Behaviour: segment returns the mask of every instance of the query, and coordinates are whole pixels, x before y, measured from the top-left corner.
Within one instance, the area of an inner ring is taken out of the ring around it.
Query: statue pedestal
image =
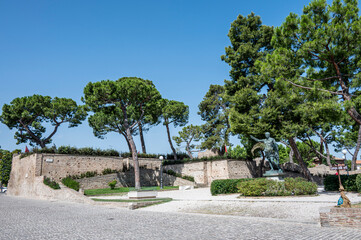
[[[263,176],[264,177],[267,179],[278,181],[284,181],[284,175],[285,175],[282,171],[272,170],[274,171],[270,170],[268,172],[267,170]]]

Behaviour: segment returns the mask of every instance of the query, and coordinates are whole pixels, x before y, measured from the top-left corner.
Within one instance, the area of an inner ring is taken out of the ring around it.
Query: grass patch
[[[121,187],[117,187],[119,188],[109,189],[111,188],[97,189],[90,189],[84,190],[84,194],[88,196],[104,195],[108,195],[122,193],[127,193],[127,192],[135,190],[135,188]],[[180,188],[177,186],[164,186],[162,190],[176,190]],[[161,190],[160,187],[142,187],[141,190],[155,190],[159,191]]]

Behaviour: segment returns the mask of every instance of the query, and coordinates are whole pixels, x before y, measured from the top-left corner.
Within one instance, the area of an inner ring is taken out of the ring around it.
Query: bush
[[[238,191],[237,184],[241,182],[251,180],[251,179],[246,178],[244,179],[226,179],[216,180],[212,181],[210,189],[212,195],[222,194],[233,193],[237,193]]]
[[[264,193],[265,196],[288,196],[292,195],[292,192],[290,190],[286,189],[285,184],[284,182],[272,181],[270,181],[268,186],[265,192]]]
[[[238,185],[239,192],[244,196],[278,196],[301,195],[309,195],[317,193],[317,186],[315,183],[309,182],[302,178],[287,178],[282,182],[275,181],[273,180],[269,180],[265,178],[260,178],[256,179],[252,179],[251,181],[241,182]]]
[[[108,183],[108,184],[112,190],[114,189],[117,182],[118,181],[114,180]]]
[[[355,181],[357,189],[358,192],[361,193],[361,174],[358,174],[356,178],[356,181]]]
[[[264,195],[269,186],[272,184],[272,181],[264,178],[260,178],[256,179],[252,179],[251,181],[244,181],[237,184],[237,187],[242,196],[260,196]]]
[[[70,177],[67,177],[62,179],[62,183],[66,186],[77,191],[79,191],[79,187],[80,187],[78,182],[77,182]]]
[[[296,177],[298,178],[285,178],[284,185],[285,185],[285,189],[295,195],[308,195],[315,194],[317,191],[317,184],[313,183],[314,182],[309,182],[304,179],[300,177]]]
[[[48,186],[56,190],[59,189],[60,189],[60,187],[58,183],[50,179],[51,178],[44,177],[43,183]]]
[[[357,191],[357,187],[356,182],[357,175],[356,174],[354,175],[348,175],[350,176],[344,175],[340,175],[342,184],[346,191]],[[336,175],[327,175],[324,179],[324,187],[326,191],[338,191],[339,189],[339,185],[338,176]]]

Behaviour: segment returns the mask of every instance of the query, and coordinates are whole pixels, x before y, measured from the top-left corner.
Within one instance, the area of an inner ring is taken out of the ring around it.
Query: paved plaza
[[[307,224],[279,219],[255,218],[236,216],[229,216],[148,211],[130,210],[113,207],[99,206],[80,204],[34,200],[16,197],[12,197],[0,194],[0,239],[100,239],[361,239],[361,231],[350,229],[321,228],[318,224]]]

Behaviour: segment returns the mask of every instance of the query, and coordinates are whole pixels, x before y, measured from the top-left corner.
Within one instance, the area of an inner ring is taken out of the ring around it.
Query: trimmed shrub
[[[251,181],[241,182],[238,185],[239,192],[244,196],[279,196],[302,195],[309,195],[317,193],[317,184],[309,182],[302,178],[287,178],[282,182],[275,181],[273,180],[269,180],[265,178],[259,178],[257,179],[252,179]]]
[[[237,187],[242,196],[260,196],[265,195],[266,190],[268,189],[273,182],[272,180],[268,180],[264,178],[260,178],[256,179],[253,179],[249,181],[244,181],[237,184]]]
[[[300,177],[296,177],[298,178],[285,178],[284,185],[285,185],[285,189],[290,192],[294,195],[308,195],[315,194],[317,191],[317,184],[313,183],[314,182],[309,182],[306,180]]]
[[[115,189],[115,186],[117,182],[118,181],[114,180],[108,183],[108,184],[112,190]]]
[[[361,193],[361,174],[358,174],[356,178],[356,182],[355,180],[356,183],[356,186],[359,193]]]
[[[236,193],[238,192],[238,188],[237,187],[238,183],[251,180],[252,179],[245,178],[243,179],[224,179],[216,180],[212,181],[210,189],[211,190],[211,194],[214,195],[221,194]]]
[[[79,191],[80,184],[74,180],[70,177],[67,177],[62,179],[62,183],[66,186],[77,191]]]
[[[287,189],[286,190],[285,183],[283,182],[271,181],[273,182],[270,182],[265,192],[264,193],[265,196],[288,196],[292,195],[292,192]]]
[[[60,189],[60,187],[58,183],[50,179],[51,178],[44,177],[43,183],[48,186],[56,190],[59,189]]]
[[[346,191],[357,191],[356,179],[357,175],[355,174],[353,175],[348,175],[350,176],[344,175],[340,175],[342,184]],[[339,185],[338,176],[336,175],[327,175],[324,179],[324,187],[326,191],[338,191],[339,189]]]

